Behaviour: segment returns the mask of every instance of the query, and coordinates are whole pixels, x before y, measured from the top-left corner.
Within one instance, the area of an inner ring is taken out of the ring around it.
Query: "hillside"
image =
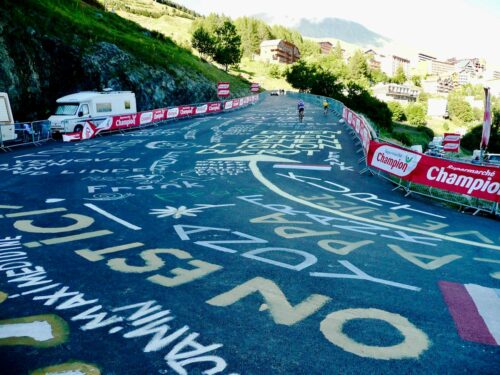
[[[83,90],[101,89],[107,87],[122,90],[131,90],[136,93],[138,106],[141,110],[177,104],[199,102],[216,99],[215,82],[230,80],[233,96],[247,94],[249,89],[248,81],[230,75],[203,61],[162,34],[148,30],[106,9],[96,0],[3,0],[0,5],[0,91],[8,91],[16,120],[46,119],[57,98],[66,94]]]

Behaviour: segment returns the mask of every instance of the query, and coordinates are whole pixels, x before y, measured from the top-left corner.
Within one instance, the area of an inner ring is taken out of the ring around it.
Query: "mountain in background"
[[[317,22],[306,19],[301,19],[295,28],[305,37],[324,38],[333,38],[342,40],[349,43],[366,46],[382,47],[391,41],[390,39],[385,37],[370,30],[358,23],[338,18],[326,18]]]
[[[265,13],[261,13],[253,16],[271,24],[283,24],[299,31],[305,37],[315,38],[319,39],[323,38],[327,39],[331,38],[340,40],[349,43],[365,47],[384,47],[392,41],[390,39],[368,29],[359,23],[337,18],[327,18],[320,20],[313,20],[302,18],[298,19],[286,16],[282,16],[278,18]]]

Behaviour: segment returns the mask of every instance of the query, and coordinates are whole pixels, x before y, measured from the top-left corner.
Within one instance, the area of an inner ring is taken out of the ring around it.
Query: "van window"
[[[83,114],[83,116],[85,116],[89,115],[89,108],[87,104],[83,104],[80,108],[80,112],[84,113]]]
[[[112,107],[111,103],[96,103],[96,111],[99,113],[106,112],[110,112],[112,111]]]
[[[124,102],[124,105],[125,109],[130,109],[131,107],[131,105],[130,100],[129,102],[128,100]]]
[[[55,115],[75,115],[79,106],[79,104],[66,104],[62,103],[58,105],[55,112]]]

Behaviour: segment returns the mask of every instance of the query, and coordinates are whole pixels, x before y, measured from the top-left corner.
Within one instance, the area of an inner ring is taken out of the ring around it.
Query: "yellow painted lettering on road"
[[[476,261],[483,262],[500,264],[500,260],[497,260],[485,258],[472,258]],[[500,279],[500,271],[496,272],[489,273],[491,277],[496,279]]]
[[[94,262],[99,261],[105,259],[103,255],[131,249],[143,246],[145,245],[142,243],[136,242],[107,248],[99,250],[94,250],[86,249],[76,250],[75,253],[83,257],[89,261]]]
[[[285,219],[286,214],[277,212],[272,214],[267,215],[251,219],[250,221],[251,223],[272,224],[312,224],[311,222],[303,221],[293,221]]]
[[[142,273],[156,271],[162,268],[165,264],[162,258],[161,258],[155,254],[168,254],[183,260],[188,259],[192,259],[192,256],[188,253],[184,251],[176,249],[151,249],[140,252],[139,256],[145,261],[145,265],[141,266],[134,266],[127,264],[127,258],[115,258],[108,260],[107,265],[113,270],[126,273]]]
[[[495,243],[490,239],[478,231],[474,230],[469,230],[471,231],[452,232],[448,232],[447,235],[455,237],[473,236],[477,238],[485,243],[491,244]]]
[[[337,231],[316,231],[298,227],[279,227],[274,229],[275,233],[280,236],[289,239],[307,237],[316,236],[335,235],[340,233]]]
[[[424,223],[420,224],[421,225],[413,224],[408,224],[409,227],[413,227],[414,228],[427,230],[434,231],[438,230],[443,229],[449,226],[448,224],[431,220],[425,220]]]
[[[219,295],[205,302],[214,306],[225,307],[229,306],[254,293],[260,293],[266,303],[260,306],[260,311],[268,310],[275,323],[290,326],[299,322],[313,314],[330,301],[329,297],[323,295],[315,294],[311,295],[300,303],[294,306],[291,305],[282,291],[273,281],[261,277],[257,277],[244,283],[225,293]]]
[[[223,267],[218,265],[199,260],[193,260],[188,262],[189,265],[196,267],[196,268],[188,270],[183,268],[176,268],[171,270],[170,272],[178,276],[173,277],[168,277],[161,275],[154,275],[146,279],[152,282],[166,287],[174,287],[185,284],[204,277],[223,268]]]
[[[374,243],[374,241],[368,240],[353,242],[345,241],[341,240],[326,239],[318,241],[318,245],[323,249],[330,252],[339,255],[343,255],[341,256],[347,255],[353,251],[367,245]],[[331,244],[341,245],[342,246],[333,248]]]
[[[388,360],[412,358],[417,358],[425,351],[429,348],[429,340],[426,334],[415,326],[407,319],[400,315],[377,309],[369,308],[371,309],[347,309],[334,312],[328,315],[320,324],[320,329],[327,340],[346,351],[362,357],[384,360]],[[343,332],[343,327],[348,321],[361,319],[381,320],[393,326],[404,338],[402,342],[398,344],[390,346],[386,346],[366,345],[356,341]]]
[[[19,220],[14,223],[14,227],[19,230],[30,233],[43,233],[48,234],[61,233],[73,231],[82,229],[86,228],[90,226],[94,223],[94,219],[88,216],[77,214],[66,214],[61,217],[77,221],[74,224],[62,227],[43,227],[37,226],[32,224],[34,220]]]
[[[408,220],[412,218],[412,216],[407,215],[403,216],[399,216],[399,215],[395,213],[389,212],[389,213],[382,215],[378,215],[374,216],[375,221],[376,220],[381,221],[389,223],[395,223]]]
[[[389,248],[402,257],[417,266],[423,269],[428,270],[434,270],[439,268],[458,259],[462,258],[461,256],[452,254],[440,257],[434,256],[418,253],[406,251],[400,247],[396,245],[388,245]],[[425,263],[417,258],[431,259],[432,261]]]
[[[371,219],[343,212],[319,205],[309,201],[300,198],[284,191],[263,176],[258,167],[258,161],[277,161],[261,155],[253,155],[245,157],[225,158],[216,160],[245,160],[249,161],[249,167],[255,178],[269,189],[284,198],[297,203],[320,210],[348,219],[381,226],[407,232],[420,234],[426,236],[456,243],[478,247],[491,249],[499,251],[500,245],[494,244],[488,239],[484,242],[473,241],[455,237],[453,233],[443,234],[433,232],[389,223],[385,223]],[[281,162],[284,160],[278,160]],[[290,162],[290,160],[285,161]]]

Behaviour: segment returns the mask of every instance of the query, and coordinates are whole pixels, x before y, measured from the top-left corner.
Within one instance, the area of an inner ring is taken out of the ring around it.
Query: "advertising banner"
[[[489,141],[491,129],[491,104],[490,89],[485,87],[484,89],[485,95],[485,104],[483,124],[481,141],[480,145],[480,149],[487,148]]]
[[[358,135],[362,143],[363,148],[366,154],[370,146],[371,134],[368,126],[365,122],[362,117],[358,116],[355,112],[351,110],[344,106],[343,113],[343,117],[344,119]]]
[[[491,201],[500,202],[500,168],[482,166],[452,161],[440,158],[435,158],[396,146],[371,141],[368,156],[368,164],[375,168],[412,182],[445,190]]]
[[[86,121],[82,132],[67,133],[63,134],[63,141],[67,142],[87,139],[95,137],[99,133],[103,131],[109,131],[125,129],[167,120],[192,116],[196,115],[216,113],[228,109],[238,108],[259,101],[259,95],[252,95],[241,98],[229,100],[225,102],[214,102],[204,103],[197,105],[185,105],[176,107],[151,110],[128,115],[108,117],[96,118],[90,121]]]
[[[251,92],[259,92],[260,86],[260,84],[258,83],[252,83],[250,89]]]
[[[217,95],[220,97],[226,97],[230,95],[230,83],[228,82],[219,82],[217,86]]]
[[[460,141],[461,137],[460,134],[454,133],[444,133],[443,142],[442,141],[443,149],[446,152],[459,152],[460,146]]]

